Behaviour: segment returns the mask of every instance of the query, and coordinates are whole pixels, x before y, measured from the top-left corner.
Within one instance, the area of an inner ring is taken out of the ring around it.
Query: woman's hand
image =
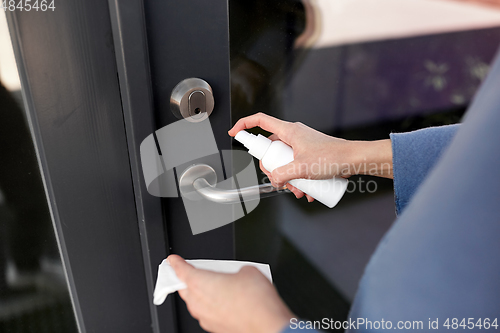
[[[186,303],[188,309],[192,316],[199,321],[200,326],[208,332],[223,333],[251,333],[255,332],[264,333],[278,333],[288,324],[293,315],[280,298],[277,292],[269,280],[254,267],[248,266],[242,268],[237,274],[222,274],[194,268],[178,255],[170,255],[167,259],[181,281],[187,285],[187,289],[180,290],[179,294]]]
[[[294,161],[286,165],[276,169],[271,173],[264,169],[261,163],[261,169],[267,175],[274,186],[282,186],[290,180],[299,178],[312,179],[323,179],[332,178],[336,176],[347,177],[354,174],[369,174],[388,177],[392,177],[392,153],[390,140],[372,141],[350,141],[329,136],[313,129],[301,123],[292,123],[280,120],[262,113],[240,119],[228,133],[234,137],[239,131],[255,127],[259,127],[274,134],[268,137],[272,140],[280,140],[292,147],[294,154]],[[287,185],[298,198],[304,195],[300,190]],[[308,202],[313,200],[308,196]]]

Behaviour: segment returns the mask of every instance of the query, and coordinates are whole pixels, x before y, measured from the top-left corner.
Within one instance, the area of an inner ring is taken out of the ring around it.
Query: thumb
[[[307,178],[307,166],[305,163],[301,163],[297,160],[295,160],[281,167],[274,169],[271,175],[274,183],[278,185],[278,186],[282,186],[291,180],[299,178]]]
[[[181,281],[186,282],[187,279],[189,275],[193,273],[196,269],[191,265],[186,262],[183,258],[177,255],[170,255],[167,259],[170,265],[174,270],[177,276]]]

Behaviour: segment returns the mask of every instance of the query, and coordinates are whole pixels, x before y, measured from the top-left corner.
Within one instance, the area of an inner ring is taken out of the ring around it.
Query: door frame
[[[55,11],[37,12],[14,11],[6,13],[22,87],[27,116],[35,146],[51,215],[78,327],[80,332],[177,332],[176,317],[171,297],[161,308],[152,305],[152,293],[156,276],[157,266],[168,253],[168,241],[160,199],[147,194],[142,177],[139,155],[139,143],[155,129],[143,6],[142,0],[104,2],[96,0],[76,0],[69,3],[57,2]]]

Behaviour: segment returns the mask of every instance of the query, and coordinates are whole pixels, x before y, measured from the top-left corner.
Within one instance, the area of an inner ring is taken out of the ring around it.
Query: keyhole
[[[195,114],[199,114],[201,111],[201,109],[199,108],[195,108],[194,112]]]

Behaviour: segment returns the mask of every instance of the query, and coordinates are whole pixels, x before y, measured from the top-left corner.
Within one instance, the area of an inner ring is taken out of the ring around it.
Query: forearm
[[[356,174],[377,176],[387,178],[393,178],[392,148],[390,139],[384,139],[386,140],[368,141],[350,141],[351,151],[351,160],[348,172],[347,174],[353,175]]]

